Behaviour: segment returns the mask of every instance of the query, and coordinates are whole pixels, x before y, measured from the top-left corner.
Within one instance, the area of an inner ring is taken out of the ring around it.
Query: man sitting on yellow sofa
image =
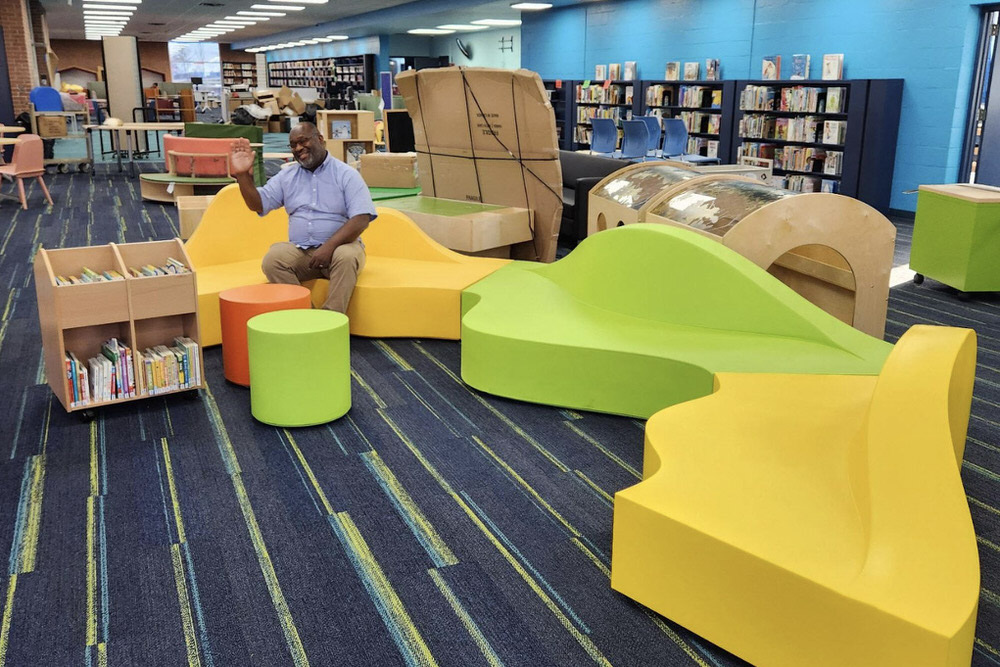
[[[247,140],[240,140],[231,153],[231,168],[245,202],[250,209],[263,216],[284,205],[289,218],[289,241],[273,244],[262,261],[262,270],[270,283],[297,284],[322,277],[329,279],[329,292],[323,308],[346,313],[359,273],[365,264],[365,251],[359,236],[377,215],[369,190],[358,172],[330,155],[326,149],[324,138],[316,126],[308,122],[295,125],[289,136],[289,144],[297,164],[282,170],[260,188],[255,187],[251,173],[255,155]]]

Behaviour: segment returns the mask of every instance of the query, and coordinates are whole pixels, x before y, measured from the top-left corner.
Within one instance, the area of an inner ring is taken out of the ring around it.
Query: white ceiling
[[[300,32],[321,24],[347,19],[350,27],[336,32],[356,37],[377,34],[401,33],[416,27],[432,27],[447,23],[463,23],[479,18],[520,18],[520,11],[509,8],[512,0],[495,0],[491,2],[457,1],[452,3],[436,1],[423,2],[408,0],[332,0],[326,4],[312,5],[299,3],[306,8],[301,11],[287,11],[285,17],[275,17],[227,34],[214,40],[229,43],[260,43],[273,35],[290,32]],[[274,4],[277,9],[282,3],[269,3],[265,0],[143,0],[121,34],[134,36],[144,41],[167,41],[243,10],[253,11],[251,4]],[[88,0],[40,0],[45,9],[51,37],[55,39],[82,39],[84,35],[82,4]],[[580,0],[554,0],[557,5],[574,4]],[[317,29],[317,36],[327,32]]]

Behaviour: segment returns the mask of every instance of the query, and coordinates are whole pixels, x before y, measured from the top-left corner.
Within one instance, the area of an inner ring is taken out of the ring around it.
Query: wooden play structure
[[[692,179],[655,197],[643,209],[645,221],[692,229],[733,249],[768,271],[808,300],[859,330],[879,338],[884,335],[890,274],[894,250],[895,228],[886,217],[870,206],[856,199],[830,193],[796,193],[725,175],[709,179]]]

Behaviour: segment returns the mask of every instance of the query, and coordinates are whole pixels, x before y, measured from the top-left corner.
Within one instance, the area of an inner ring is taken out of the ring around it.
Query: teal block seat
[[[552,264],[512,262],[462,292],[462,379],[471,386],[496,395],[543,404],[646,418],[664,407],[712,393],[715,372],[842,374],[878,375],[892,345],[857,331],[810,303],[758,266],[731,250],[688,230],[646,223],[615,228],[588,238],[564,259]]]

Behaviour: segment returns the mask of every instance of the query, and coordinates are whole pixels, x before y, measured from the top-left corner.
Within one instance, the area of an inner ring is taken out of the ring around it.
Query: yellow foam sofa
[[[361,236],[368,256],[348,308],[351,334],[373,337],[403,337],[460,339],[461,291],[511,260],[464,256],[447,249],[432,240],[408,217],[396,210],[378,207],[378,216]],[[271,244],[287,240],[288,217],[283,208],[262,217],[247,209],[236,184],[223,188],[207,208],[198,227],[184,246],[196,272],[201,340],[204,346],[221,344],[221,332],[218,293],[230,288],[267,282],[261,268],[261,261]],[[312,301],[317,307],[325,301],[329,281],[317,280],[305,283],[312,291]]]
[[[650,418],[645,429],[644,481],[615,494],[611,587],[755,665],[800,666],[969,666],[972,654],[980,581],[977,543],[960,475],[975,372],[975,332],[966,329],[914,326],[899,340],[878,376],[753,374],[718,374],[713,395],[664,409]]]

